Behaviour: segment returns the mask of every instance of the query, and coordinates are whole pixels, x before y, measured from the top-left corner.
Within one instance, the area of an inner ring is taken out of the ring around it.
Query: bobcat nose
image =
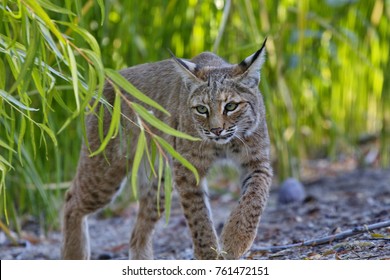
[[[223,130],[224,129],[219,127],[217,128],[211,128],[210,131],[215,134],[215,135],[220,136]]]

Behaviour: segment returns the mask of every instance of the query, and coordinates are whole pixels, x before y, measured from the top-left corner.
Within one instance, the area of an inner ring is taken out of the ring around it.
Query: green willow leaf
[[[1,166],[0,171],[6,172],[8,168],[12,168],[12,166],[5,158],[0,155],[0,160]]]
[[[105,111],[105,107],[101,105],[100,107],[99,105],[99,109],[97,113],[98,123],[98,132],[100,141],[103,142],[104,140],[104,133],[103,122]],[[86,134],[85,136],[87,136]]]
[[[13,152],[14,153],[16,153],[16,151],[9,145],[0,139],[0,147],[2,147]]]
[[[172,171],[169,162],[166,162],[165,164],[164,179],[164,183],[165,203],[166,219],[166,223],[167,225],[169,220],[171,208],[171,196],[173,187],[172,184]]]
[[[10,166],[11,169],[12,167],[4,158],[4,162],[3,159],[3,158],[0,154],[0,197],[2,194],[3,198],[3,208],[5,219],[7,224],[9,224],[8,213],[6,201],[5,183],[5,179],[7,172],[7,166]]]
[[[32,76],[36,90],[40,95],[43,99],[45,99],[47,91],[50,91],[47,89],[42,87],[42,79],[41,72],[42,74],[42,69],[40,69],[34,68],[32,72]]]
[[[143,130],[141,130],[138,140],[137,147],[134,157],[131,175],[131,184],[133,193],[135,198],[138,199],[137,190],[138,176],[138,172],[142,159],[146,146],[146,138],[145,134]]]
[[[55,134],[47,125],[40,123],[41,124],[37,124],[39,128],[41,128],[51,139],[54,145],[57,146],[58,144]]]
[[[148,148],[145,149],[146,154],[147,162],[149,165],[150,170],[151,172],[150,171],[149,179],[153,179],[152,178],[157,176],[155,169],[154,163],[156,163],[152,160],[152,156],[151,153],[150,153]]]
[[[90,102],[95,92],[96,85],[97,83],[96,74],[93,67],[90,64],[88,73],[89,74],[87,90],[83,103],[79,106],[82,108],[86,108]],[[79,116],[79,112],[76,111],[67,118],[64,123],[58,131],[57,134],[59,134],[71,124],[71,122]],[[80,111],[81,114],[84,114],[84,111]]]
[[[95,93],[95,89],[96,89],[98,82],[98,78],[95,70],[92,65],[88,65],[89,70],[88,71],[88,83],[86,97],[85,95],[84,101],[82,104],[82,108],[84,108],[89,104]]]
[[[171,114],[159,104],[155,101],[146,95],[141,92],[135,87],[132,84],[116,71],[109,69],[105,68],[105,72],[110,79],[124,90],[139,100],[167,114],[167,116]]]
[[[154,140],[153,139],[149,142],[150,148],[150,152],[151,162],[156,163],[157,154],[158,155],[161,153],[158,153],[157,146]],[[155,171],[152,172],[155,173]]]
[[[84,41],[88,43],[91,48],[92,52],[100,59],[101,55],[101,53],[99,45],[96,40],[95,37],[93,37],[91,33],[90,33],[86,30],[72,23],[60,21],[56,23],[69,27],[71,29],[75,32],[79,34],[84,40]]]
[[[23,94],[29,83],[31,79],[27,78],[30,74],[39,48],[38,31],[37,25],[33,23],[30,28],[31,32],[29,40],[29,46],[27,50],[23,65],[22,66],[18,75],[17,79],[9,91],[11,93],[12,93],[16,90],[19,85],[19,84],[23,82],[23,85],[24,89],[20,90]]]
[[[0,57],[0,88],[5,88],[6,76],[6,72],[4,63],[2,59]]]
[[[116,92],[113,109],[112,112],[111,121],[107,134],[105,135],[103,140],[100,146],[96,151],[92,152],[90,156],[94,156],[104,151],[105,148],[111,139],[115,137],[117,135],[120,124],[121,110],[121,98],[120,93]],[[101,105],[100,116],[100,120],[102,123],[99,123],[99,129],[103,127],[103,120],[104,111],[101,111],[105,108]],[[101,130],[99,134],[103,137],[103,131]],[[115,90],[118,91],[117,87]]]
[[[73,113],[72,112],[71,107],[70,109],[63,98],[65,97],[61,94],[63,90],[72,90],[74,86],[70,85],[68,86],[61,87],[63,86],[56,87],[50,92],[57,103],[63,110],[69,114]]]
[[[6,126],[5,131],[9,132],[7,136],[6,137],[11,148],[14,149],[15,143],[18,148],[19,144],[17,141],[16,125],[16,123],[15,110],[11,110],[11,120],[9,124],[7,125],[6,123],[5,126]],[[12,163],[13,159],[13,158],[15,155],[16,154],[11,151],[9,151],[8,162]],[[0,111],[1,113],[1,108]],[[19,124],[19,119],[18,122]]]
[[[68,9],[64,8],[61,7],[56,5],[49,1],[43,0],[38,0],[39,4],[46,10],[52,11],[60,14],[64,14],[69,15],[76,16],[73,12]]]
[[[98,85],[95,90],[96,94],[95,102],[91,105],[89,109],[91,112],[95,111],[97,105],[100,103],[104,87],[105,77],[104,67],[102,62],[100,58],[93,52],[89,50],[85,49],[82,49],[82,50],[92,62],[93,65],[96,72],[98,81]],[[88,89],[92,91],[92,88]]]
[[[27,122],[25,117],[23,116],[21,116],[20,119],[20,126],[18,136],[18,143],[17,147],[18,147],[19,162],[23,165],[22,154],[23,140],[26,132],[27,126]],[[34,146],[34,144],[36,143],[32,142]]]
[[[181,138],[193,141],[199,141],[200,139],[179,131],[171,127],[164,122],[157,118],[147,110],[147,109],[140,105],[135,103],[131,103],[135,111],[140,115],[142,119],[146,121],[156,128],[167,134],[180,138]]]
[[[0,181],[1,181],[5,178],[4,174],[6,173],[9,168],[12,168],[12,165],[4,158],[0,155],[0,171],[2,174],[1,180]],[[0,184],[0,195],[1,193],[1,192],[3,184]]]
[[[5,14],[10,16],[16,19],[20,19],[22,16],[22,9],[21,5],[22,5],[21,1],[17,1],[16,5],[18,6],[17,13],[13,13],[16,11],[12,10],[13,11],[4,9],[4,12]]]
[[[157,204],[158,214],[159,218],[161,214],[160,211],[160,202],[161,194],[160,196],[161,190],[161,184],[164,167],[163,156],[160,152],[159,154],[158,167],[158,177],[157,194]],[[154,141],[151,142],[154,143]]]
[[[39,5],[37,1],[33,0],[25,0],[26,5],[30,7],[32,12],[42,19],[43,21],[46,25],[57,38],[61,43],[65,44],[67,42],[66,41],[61,33],[57,27],[56,27],[51,19],[41,6]]]
[[[199,175],[196,168],[187,160],[174,149],[167,141],[162,138],[158,136],[154,136],[154,138],[170,155],[178,161],[184,166],[188,169],[194,174],[197,184],[199,184]]]
[[[7,103],[16,105],[18,107],[21,109],[28,111],[39,111],[39,109],[29,107],[24,104],[8,93],[1,89],[0,90],[0,97],[2,97]]]
[[[104,0],[97,0],[98,4],[100,8],[101,14],[101,25],[103,25],[105,18],[105,7]]]
[[[68,62],[71,71],[72,81],[73,87],[76,104],[77,108],[77,112],[81,111],[80,110],[80,102],[79,89],[78,80],[79,82],[78,75],[77,64],[75,59],[73,51],[69,44],[67,44],[67,49],[69,61]]]
[[[64,57],[63,53],[60,51],[51,34],[48,28],[44,23],[38,22],[39,27],[41,31],[41,33],[45,40],[44,41],[46,46],[53,51],[56,57],[56,59],[60,60],[60,61],[64,59],[63,57]]]

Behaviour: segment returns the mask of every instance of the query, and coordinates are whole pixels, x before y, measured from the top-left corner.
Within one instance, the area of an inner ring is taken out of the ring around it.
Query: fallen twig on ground
[[[278,246],[262,247],[255,247],[247,253],[251,256],[264,252],[275,252],[291,248],[305,246],[314,246],[332,242],[340,240],[359,234],[373,230],[390,226],[390,219],[385,221],[369,225],[357,226],[352,229],[341,232],[337,234],[327,236],[316,239],[309,240],[298,243],[283,245]]]
[[[17,239],[13,236],[13,235],[9,228],[0,220],[0,228],[11,241],[13,245],[19,244],[18,243]]]

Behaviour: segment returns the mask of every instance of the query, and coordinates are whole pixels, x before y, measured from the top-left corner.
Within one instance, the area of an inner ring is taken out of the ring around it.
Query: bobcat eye
[[[208,111],[207,107],[202,105],[200,105],[196,107],[196,110],[201,114],[206,114]]]
[[[236,103],[229,103],[225,105],[225,110],[228,111],[233,111],[237,108],[238,104]]]

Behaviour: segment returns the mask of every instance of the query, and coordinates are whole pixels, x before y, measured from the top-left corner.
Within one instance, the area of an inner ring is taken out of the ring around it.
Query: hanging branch
[[[298,243],[283,245],[279,246],[261,247],[255,248],[248,252],[250,256],[258,254],[262,252],[275,252],[291,248],[299,247],[304,246],[315,246],[340,240],[356,235],[373,230],[390,226],[390,220],[385,221],[369,225],[357,226],[352,229],[341,232],[337,234],[327,236]]]

